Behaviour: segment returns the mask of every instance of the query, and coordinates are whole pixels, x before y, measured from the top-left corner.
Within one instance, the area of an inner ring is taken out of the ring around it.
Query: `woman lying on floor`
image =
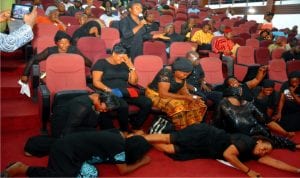
[[[144,138],[160,151],[164,152],[174,159],[179,160],[188,160],[202,158],[224,159],[246,174],[250,177],[260,177],[260,173],[253,170],[246,166],[243,162],[251,159],[255,159],[260,163],[282,170],[300,174],[300,169],[269,156],[268,155],[273,149],[271,141],[267,138],[261,136],[251,137],[241,134],[230,134],[225,132],[225,131],[203,123],[191,125],[177,132],[174,132],[170,134],[153,134],[145,135]]]

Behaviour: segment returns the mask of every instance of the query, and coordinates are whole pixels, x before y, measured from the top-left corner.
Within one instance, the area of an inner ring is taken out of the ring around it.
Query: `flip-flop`
[[[4,178],[10,177],[9,176],[9,175],[7,171],[7,169],[11,167],[12,166],[18,162],[12,162],[10,163],[9,163],[1,173],[1,178],[5,177]]]

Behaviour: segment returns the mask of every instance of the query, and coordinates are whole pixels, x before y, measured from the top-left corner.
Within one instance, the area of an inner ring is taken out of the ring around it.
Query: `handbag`
[[[169,118],[167,116],[163,115],[158,115],[154,121],[153,122],[150,128],[149,129],[149,134],[155,134],[170,133],[176,130],[175,129],[175,128],[173,124]]]

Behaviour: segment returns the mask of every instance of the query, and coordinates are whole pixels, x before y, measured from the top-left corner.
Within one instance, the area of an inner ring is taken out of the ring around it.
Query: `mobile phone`
[[[32,11],[33,7],[34,6],[29,5],[17,4],[13,4],[12,7],[11,14],[11,18],[18,19],[23,19],[24,15],[30,13]]]

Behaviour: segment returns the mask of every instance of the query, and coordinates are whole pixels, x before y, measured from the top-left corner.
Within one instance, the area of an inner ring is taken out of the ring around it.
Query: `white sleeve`
[[[9,34],[0,33],[0,51],[8,52],[12,52],[29,42],[33,39],[33,34],[32,29],[29,25],[25,24],[20,27],[20,28],[13,32]]]

